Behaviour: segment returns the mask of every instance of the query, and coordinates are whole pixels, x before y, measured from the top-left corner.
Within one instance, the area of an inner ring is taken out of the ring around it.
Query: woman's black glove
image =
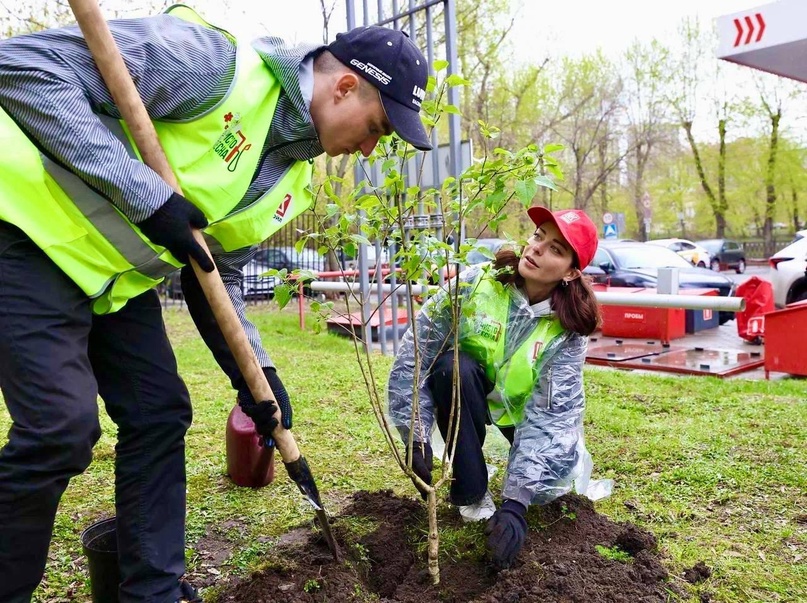
[[[148,218],[137,224],[144,235],[152,242],[165,248],[180,261],[185,264],[189,264],[189,256],[193,258],[205,272],[212,272],[214,268],[213,261],[193,236],[192,229],[201,229],[207,226],[208,222],[203,212],[181,195],[174,193],[169,199]]]
[[[497,571],[509,567],[512,563],[524,544],[527,530],[527,523],[525,518],[526,508],[519,502],[509,499],[504,501],[502,505],[488,521],[485,530],[487,537],[487,546],[490,551],[493,565]]]
[[[289,396],[275,368],[271,367],[264,367],[263,371],[282,414],[282,426],[286,429],[291,429],[293,424],[293,410],[291,405]],[[248,406],[256,404],[250,391],[246,386],[238,391],[238,399],[242,409],[249,417],[250,415],[245,408],[245,404]],[[268,434],[263,434],[259,429],[258,432],[265,437],[265,445],[270,446],[274,446],[274,440],[270,436],[273,427]],[[274,420],[276,426],[278,421]]]
[[[433,454],[430,444],[426,443],[414,442],[411,456],[412,468],[415,474],[428,485],[432,484]],[[413,478],[413,483],[420,493],[423,500],[427,500],[427,492],[423,491]],[[410,452],[407,448],[406,459],[408,464],[410,456]]]

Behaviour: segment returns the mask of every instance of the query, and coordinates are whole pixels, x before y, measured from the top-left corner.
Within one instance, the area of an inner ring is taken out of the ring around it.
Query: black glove
[[[502,505],[488,521],[485,530],[487,537],[487,546],[491,553],[493,566],[497,571],[509,567],[512,563],[524,544],[527,530],[527,523],[525,518],[526,508],[519,502],[509,499],[504,501]]]
[[[278,409],[277,405],[270,401],[265,401],[258,403],[251,401],[245,402],[239,399],[238,401],[242,411],[254,422],[257,433],[264,438],[265,445],[269,446],[274,444],[271,434],[278,425],[278,421],[274,416]]]
[[[433,459],[433,453],[430,444],[426,443],[414,442],[411,456],[412,462],[412,468],[415,474],[427,484],[431,485],[432,481]],[[420,493],[423,500],[427,500],[427,492],[423,492],[413,478],[413,482]],[[409,448],[406,452],[407,463],[409,462],[410,454]]]
[[[264,367],[263,371],[282,414],[282,426],[286,429],[291,429],[293,425],[293,411],[288,394],[280,378],[277,374],[276,369],[272,367]],[[246,414],[250,414],[245,410],[244,405],[251,405],[256,403],[250,391],[246,386],[239,390],[238,397],[239,403]],[[265,439],[265,445],[270,446],[274,446],[274,440],[267,434],[263,434]]]
[[[175,193],[148,218],[137,224],[144,235],[155,244],[165,247],[181,262],[189,264],[189,256],[193,258],[205,272],[210,272],[214,271],[214,265],[210,257],[194,238],[192,232],[192,228],[201,229],[207,226],[208,222],[203,212],[181,195]]]

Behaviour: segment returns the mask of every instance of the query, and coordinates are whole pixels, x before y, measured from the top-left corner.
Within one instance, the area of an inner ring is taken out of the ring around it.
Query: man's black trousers
[[[118,428],[115,463],[115,494],[119,555],[123,581],[120,588],[120,603],[174,601],[178,595],[178,579],[184,572],[185,472],[184,437],[192,418],[188,391],[177,372],[176,361],[165,332],[159,298],[153,290],[130,301],[120,312],[94,317],[87,297],[20,229],[0,221],[0,387],[12,421],[7,443],[0,450],[0,602],[27,603],[43,574],[58,503],[71,478],[83,472],[91,462],[93,446],[100,437],[97,396],[102,398],[106,411]],[[75,526],[77,540],[80,529],[87,526]]]

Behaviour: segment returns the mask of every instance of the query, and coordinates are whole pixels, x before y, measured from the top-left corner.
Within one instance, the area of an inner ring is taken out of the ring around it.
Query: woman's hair
[[[569,282],[567,286],[558,285],[551,293],[551,306],[564,329],[586,336],[594,332],[601,325],[601,316],[600,309],[593,290],[585,274],[580,277]],[[496,280],[506,285],[511,284],[520,288],[524,286],[525,280],[518,271],[520,256],[510,249],[503,249],[496,254],[493,266],[498,272]],[[574,267],[578,267],[576,255],[573,262]]]

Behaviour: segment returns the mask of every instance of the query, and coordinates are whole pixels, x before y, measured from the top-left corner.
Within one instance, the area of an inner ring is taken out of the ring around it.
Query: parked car
[[[264,275],[273,267],[258,258],[253,258],[243,266],[242,293],[245,300],[263,298],[269,298],[273,296],[275,286],[281,282],[279,278]]]
[[[249,295],[248,291],[252,288],[255,296],[268,296],[273,294],[275,285],[280,283],[280,278],[261,276],[271,269],[278,270],[287,270],[288,274],[296,270],[301,271],[321,272],[325,270],[325,257],[313,250],[305,247],[298,252],[294,247],[288,246],[260,248],[252,259],[244,268],[245,295]],[[311,295],[311,290],[306,286],[303,291],[304,295]]]
[[[315,272],[324,271],[325,265],[325,258],[312,249],[304,248],[299,252],[293,247],[289,246],[279,246],[277,247],[268,247],[259,249],[254,258],[256,261],[264,264],[271,268],[279,270],[285,269],[289,272],[296,270],[307,270]]]
[[[794,238],[791,242],[791,243],[795,243],[797,241],[801,239],[807,238],[807,229],[803,230],[800,230],[795,233]]]
[[[782,307],[793,302],[807,300],[807,236],[797,240],[773,255],[769,260],[770,269],[768,277],[773,286],[774,300],[777,307]]]
[[[583,270],[584,274],[590,275],[595,283],[607,284],[614,286],[656,288],[658,280],[658,269],[665,267],[678,267],[679,289],[717,289],[720,296],[730,296],[734,293],[735,285],[731,279],[706,268],[692,266],[688,261],[669,249],[644,243],[632,242],[614,242],[601,240],[597,251],[591,263]],[[720,312],[720,325],[734,318],[734,312]]]
[[[696,241],[696,243],[704,248],[710,253],[711,257],[710,268],[715,271],[734,269],[738,275],[745,272],[746,264],[746,258],[745,253],[741,244],[735,241],[727,239],[709,239],[705,240]]]
[[[695,266],[704,267],[709,267],[711,263],[711,257],[708,251],[703,247],[685,239],[677,238],[667,238],[647,241],[647,243],[664,247],[672,250]]]

